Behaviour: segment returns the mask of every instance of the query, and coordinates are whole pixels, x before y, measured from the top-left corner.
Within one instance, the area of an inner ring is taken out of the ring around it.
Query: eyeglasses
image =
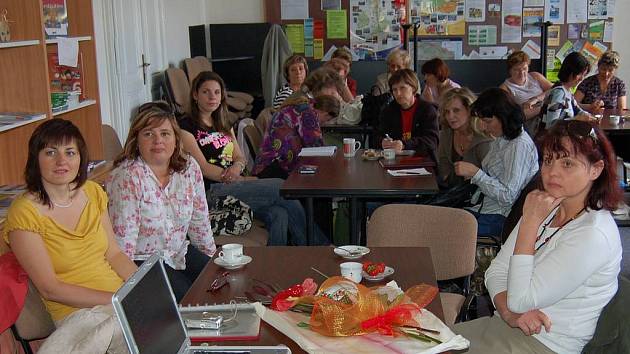
[[[599,141],[598,137],[592,124],[588,122],[576,120],[570,120],[567,124],[566,129],[568,134],[576,137],[582,139],[589,137],[593,139],[594,142],[598,143]]]

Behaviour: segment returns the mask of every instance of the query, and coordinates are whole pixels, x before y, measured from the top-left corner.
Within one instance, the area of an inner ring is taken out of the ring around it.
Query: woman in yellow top
[[[138,267],[118,248],[107,211],[107,197],[100,185],[87,180],[87,167],[88,157],[86,144],[77,127],[70,122],[62,119],[52,119],[39,126],[30,138],[28,160],[25,170],[27,191],[12,203],[3,232],[3,236],[41,295],[57,329],[46,341],[38,352],[43,353],[73,352],[110,353],[126,352],[125,344],[111,306],[111,296]]]

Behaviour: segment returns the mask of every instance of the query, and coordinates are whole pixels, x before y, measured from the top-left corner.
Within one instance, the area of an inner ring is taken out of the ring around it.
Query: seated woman
[[[445,62],[437,57],[424,63],[421,68],[421,72],[425,80],[425,85],[422,94],[422,98],[431,103],[436,105],[439,103],[439,99],[442,94],[450,89],[462,87],[459,84],[449,79],[449,69]]]
[[[191,112],[179,122],[182,132],[182,147],[193,156],[199,165],[203,174],[207,199],[210,201],[217,197],[231,195],[248,204],[256,217],[265,222],[269,235],[268,245],[288,245],[288,231],[291,236],[291,243],[295,245],[306,245],[306,217],[300,202],[296,200],[286,200],[280,197],[279,190],[283,180],[279,179],[260,179],[243,176],[245,165],[244,159],[234,135],[226,120],[227,109],[225,83],[217,73],[207,71],[200,73],[192,83],[190,102]],[[315,244],[329,244],[322,236]]]
[[[281,89],[275,95],[272,106],[275,111],[281,106],[285,99],[292,95],[295,91],[299,91],[304,81],[308,74],[308,67],[305,57],[295,54],[286,59],[283,68],[283,73],[284,77],[287,81]]]
[[[88,149],[77,127],[70,122],[62,119],[49,119],[35,129],[29,141],[27,164],[25,170],[27,191],[12,203],[4,227],[3,236],[41,295],[57,329],[44,343],[37,353],[65,353],[69,352],[102,353],[126,353],[126,344],[111,305],[112,295],[138,267],[118,248],[107,211],[107,196],[99,185],[87,180]]]
[[[580,107],[572,93],[571,90],[581,82],[590,69],[590,65],[586,58],[578,52],[571,52],[565,59],[562,64],[558,74],[559,80],[547,94],[543,104],[542,113],[542,122],[547,130],[559,120],[574,118],[587,121],[593,119],[590,114]]]
[[[438,168],[438,183],[441,188],[452,188],[463,183],[465,179],[455,174],[454,162],[461,161],[470,162],[479,168],[490,147],[491,138],[480,133],[474,125],[470,113],[470,108],[476,98],[468,88],[456,88],[446,92],[441,98],[439,109],[439,114],[442,126],[439,137],[437,170]]]
[[[394,100],[383,109],[379,118],[379,126],[376,133],[381,139],[382,149],[394,149],[399,152],[405,149],[415,150],[417,154],[430,157],[433,161],[437,161],[438,129],[438,116],[435,107],[425,100],[418,94],[419,82],[414,72],[409,69],[402,69],[395,72],[389,79],[389,84]]]
[[[516,51],[508,56],[507,61],[508,72],[510,77],[505,80],[499,87],[512,95],[516,103],[521,105],[525,115],[524,127],[531,136],[538,128],[540,110],[547,91],[552,88],[552,83],[546,79],[543,75],[537,72],[529,72],[530,58],[524,51]]]
[[[473,104],[471,108],[472,115],[480,118],[482,129],[486,134],[495,138],[490,144],[490,148],[481,164],[481,168],[469,162],[461,161],[454,163],[455,174],[464,178],[470,178],[472,183],[478,186],[478,190],[481,194],[476,203],[469,211],[474,214],[478,222],[478,236],[496,236],[501,235],[503,224],[514,203],[525,186],[538,171],[538,156],[535,144],[527,133],[522,128],[524,117],[521,107],[513,101],[510,95],[500,88],[491,88],[484,91]]]
[[[109,212],[118,243],[127,255],[138,263],[146,259],[156,252],[160,252],[165,262],[166,270],[177,301],[183,297],[216,250],[210,223],[202,173],[196,161],[183,153],[179,127],[168,105],[164,102],[142,104],[131,126],[123,151],[114,163],[114,168],[106,184],[107,191],[110,198]]]
[[[337,48],[332,54],[331,59],[339,59],[346,63],[348,68],[345,75],[341,77],[343,78],[345,84],[348,88],[352,99],[357,96],[357,82],[350,75],[352,64],[352,55],[347,49],[342,47],[343,48]]]
[[[351,92],[347,84],[347,80],[349,71],[349,67],[346,61],[338,58],[333,58],[326,62],[323,66],[332,70],[336,71],[339,75],[343,82],[342,89],[339,93],[344,102],[348,103],[353,101],[355,96]]]
[[[372,94],[377,95],[384,94],[390,92],[389,80],[392,74],[399,70],[404,69],[411,69],[411,59],[409,54],[406,50],[400,49],[393,49],[388,55],[386,60],[387,66],[387,72],[379,74],[376,79]]]
[[[281,109],[273,116],[269,127],[262,142],[253,173],[261,178],[279,178],[286,179],[291,171],[297,166],[297,156],[303,147],[323,146],[323,139],[320,124],[338,115],[340,107],[340,101],[339,90],[345,85],[338,74],[333,70],[324,67],[313,71],[306,80],[304,84],[309,93],[303,91],[297,93],[287,99]],[[309,94],[315,96],[314,98],[309,98]]]
[[[454,331],[472,341],[468,353],[579,353],[593,335],[602,309],[616,293],[622,253],[619,231],[610,213],[621,199],[615,168],[615,155],[610,143],[600,129],[588,122],[576,121],[560,121],[547,133],[542,143],[543,164],[541,168],[542,190],[535,190],[528,194],[523,209],[523,215],[487,271],[485,280],[498,315],[455,325]]]
[[[594,114],[601,114],[604,109],[617,109],[622,110],[626,109],[626,87],[624,82],[614,75],[616,70],[619,66],[620,56],[616,51],[608,51],[601,56],[598,62],[598,74],[589,77],[580,83],[575,94],[575,98],[582,108]]]

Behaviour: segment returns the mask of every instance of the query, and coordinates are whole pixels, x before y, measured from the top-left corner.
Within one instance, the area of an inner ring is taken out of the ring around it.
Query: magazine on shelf
[[[81,92],[80,100],[85,100],[83,89],[84,84],[82,55],[80,53],[79,56],[78,66],[74,67],[59,65],[58,54],[56,53],[48,53],[48,67],[51,92]]]
[[[57,37],[68,36],[68,21],[66,0],[42,0],[44,23],[44,28],[47,38],[55,38]]]

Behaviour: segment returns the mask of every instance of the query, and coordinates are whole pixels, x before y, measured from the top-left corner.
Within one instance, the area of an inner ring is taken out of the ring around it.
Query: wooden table
[[[256,279],[269,283],[275,283],[284,289],[301,282],[308,277],[312,277],[319,285],[324,281],[323,277],[310,269],[311,265],[329,276],[339,275],[339,264],[346,260],[334,255],[332,247],[254,247],[246,248],[244,253],[252,257],[253,261],[240,270],[229,271],[228,284],[214,293],[206,292],[210,284],[224,270],[213,263],[209,262],[182,300],[182,305],[215,304],[227,303],[237,297],[243,297],[246,291],[251,291]],[[396,269],[394,275],[380,282],[370,282],[362,281],[364,285],[371,286],[383,284],[393,279],[404,290],[421,283],[436,285],[435,274],[429,248],[423,247],[373,247],[368,255],[362,260],[382,261]],[[285,335],[266,323],[262,321],[259,341],[234,341],[215,343],[225,345],[269,345],[284,344],[291,348],[293,353],[303,353],[304,351]],[[438,296],[426,308],[443,320],[442,305]]]
[[[626,110],[606,109],[599,124],[600,128],[605,131],[609,135],[630,135],[630,110]],[[612,124],[608,118],[612,115],[619,115],[623,121],[618,124]]]
[[[354,134],[361,135],[362,147],[365,148],[369,148],[369,139],[372,134],[375,130],[373,126],[365,125],[355,125],[332,123],[328,122],[319,126],[323,132],[335,133],[344,134]]]
[[[313,198],[346,197],[350,202],[350,244],[359,244],[359,228],[358,203],[360,199],[399,198],[408,198],[417,197],[424,194],[432,194],[438,191],[435,175],[425,176],[391,177],[387,172],[377,161],[366,161],[361,158],[362,150],[358,150],[354,158],[345,158],[340,150],[332,157],[312,157],[300,158],[299,164],[318,165],[316,173],[311,175],[299,174],[297,166],[280,188],[280,193],[283,197],[297,199],[304,198],[306,202],[307,236],[309,245],[312,241],[314,224],[313,209]]]

